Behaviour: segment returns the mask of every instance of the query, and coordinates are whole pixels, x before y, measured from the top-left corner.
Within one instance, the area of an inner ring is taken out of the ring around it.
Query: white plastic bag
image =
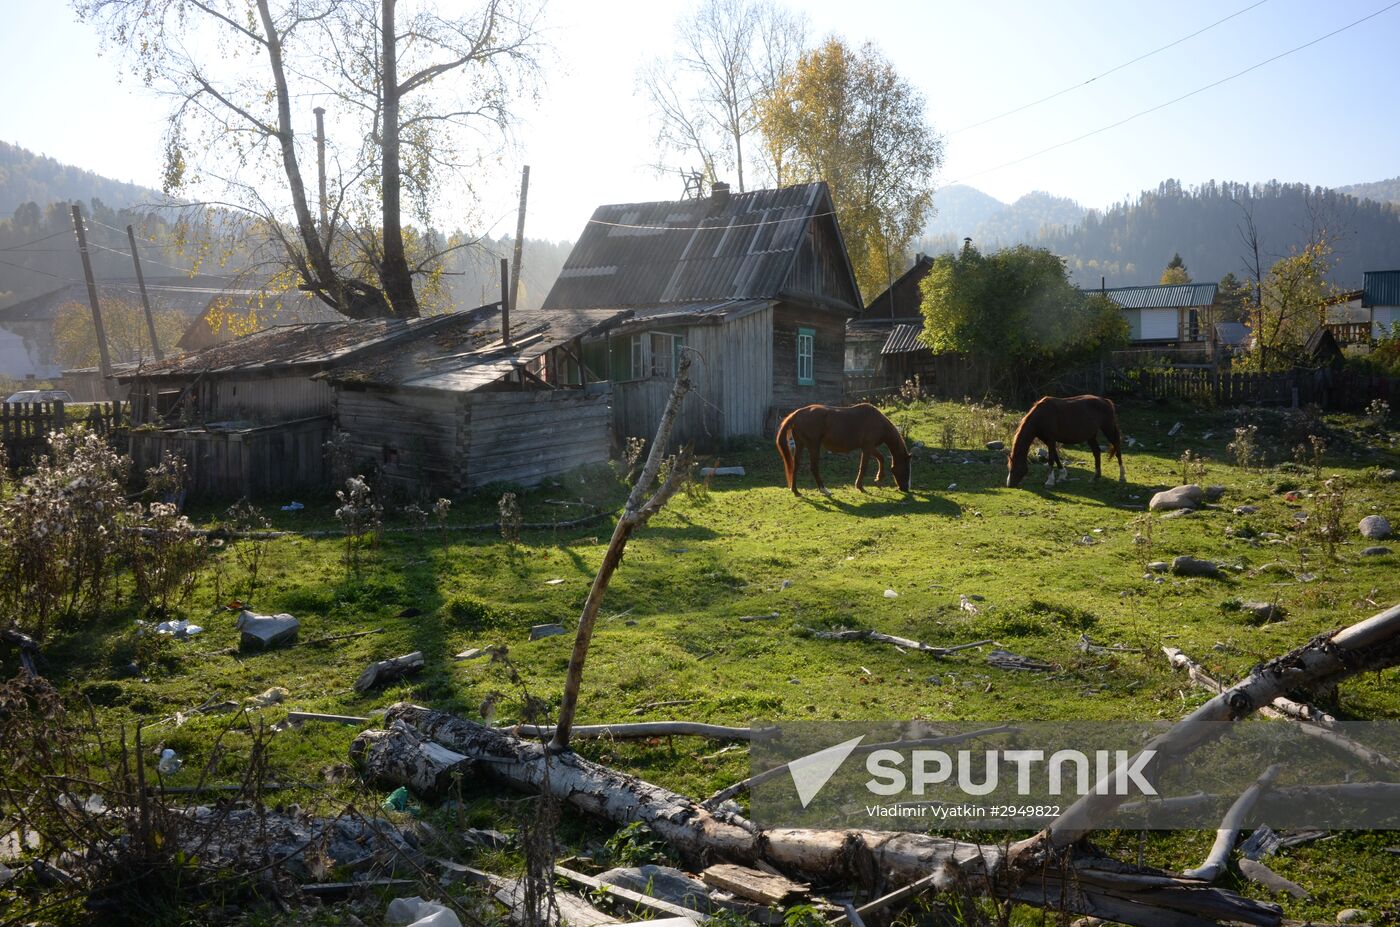
[[[402,925],[409,927],[464,927],[455,913],[437,902],[432,902],[416,897],[392,899],[386,912],[386,923],[395,927]]]

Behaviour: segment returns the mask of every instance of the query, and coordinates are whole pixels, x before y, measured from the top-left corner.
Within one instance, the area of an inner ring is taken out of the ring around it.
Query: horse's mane
[[[1050,397],[1043,397],[1034,403],[1029,411],[1021,419],[1013,436],[1012,445],[1013,453],[1021,444],[1023,431],[1033,424],[1032,420],[1038,410],[1052,398]],[[1034,433],[1028,433],[1025,444],[1029,445],[1035,438]]]

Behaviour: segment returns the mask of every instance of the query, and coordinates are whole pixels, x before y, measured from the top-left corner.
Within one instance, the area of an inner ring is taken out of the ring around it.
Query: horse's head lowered
[[[1011,453],[1008,457],[1008,474],[1006,482],[1007,487],[1014,488],[1019,486],[1026,476],[1029,469],[1028,455]]]
[[[891,453],[891,471],[900,490],[906,493],[910,492],[911,457],[907,452],[903,454]]]

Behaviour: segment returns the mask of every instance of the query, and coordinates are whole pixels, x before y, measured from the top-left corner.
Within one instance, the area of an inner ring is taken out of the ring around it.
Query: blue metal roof
[[[1363,273],[1363,284],[1362,307],[1367,308],[1375,306],[1400,306],[1400,270],[1372,271]]]
[[[1216,283],[1198,283],[1194,284],[1139,286],[1109,288],[1100,292],[1124,309],[1148,309],[1209,306],[1214,300],[1218,286]],[[1100,291],[1087,290],[1091,293]]]

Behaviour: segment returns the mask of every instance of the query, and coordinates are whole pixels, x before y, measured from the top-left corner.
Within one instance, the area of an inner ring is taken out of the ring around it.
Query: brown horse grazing
[[[817,487],[823,494],[830,495],[823,482],[819,468],[819,457],[822,447],[838,454],[861,450],[860,466],[855,485],[863,492],[866,467],[871,455],[877,460],[876,485],[882,482],[886,468],[884,458],[878,448],[883,443],[890,451],[890,469],[900,489],[908,493],[910,478],[910,456],[898,429],[874,406],[864,403],[848,407],[837,407],[815,404],[798,409],[786,417],[779,427],[776,438],[777,449],[783,460],[788,488],[797,496],[796,471],[803,449],[809,452],[811,470]]]
[[[1107,399],[1089,394],[1069,398],[1041,397],[1021,420],[1014,437],[1008,463],[1007,487],[1019,486],[1027,474],[1029,449],[1036,438],[1045,443],[1049,452],[1049,475],[1045,486],[1053,486],[1057,483],[1056,470],[1060,471],[1060,483],[1068,479],[1068,472],[1061,463],[1056,443],[1088,443],[1095,460],[1095,479],[1101,477],[1101,456],[1097,436],[1101,432],[1108,438],[1110,458],[1117,455],[1120,472],[1120,482],[1125,482],[1125,472],[1121,452],[1121,437],[1114,404]]]

